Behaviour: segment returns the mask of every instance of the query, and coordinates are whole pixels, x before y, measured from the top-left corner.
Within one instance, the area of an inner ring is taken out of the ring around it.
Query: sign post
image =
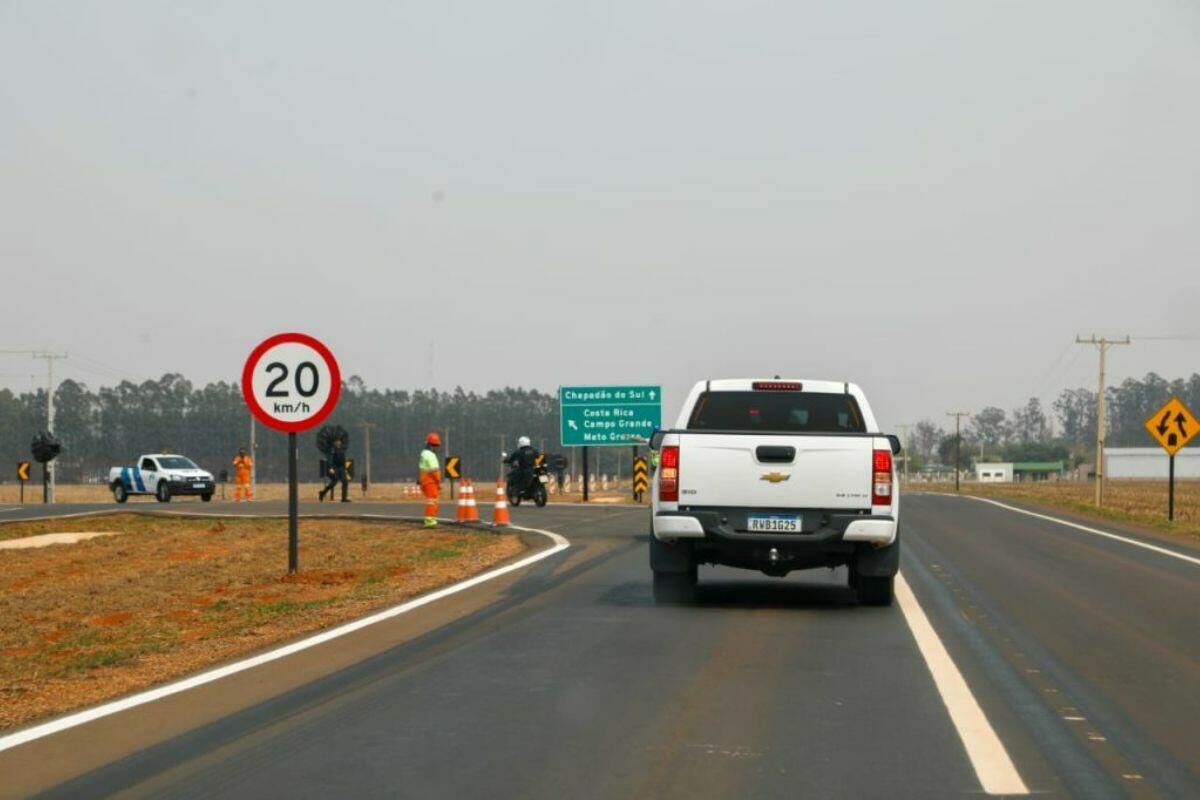
[[[455,482],[461,479],[462,472],[461,465],[461,458],[458,456],[448,455],[445,460],[444,471],[450,483],[450,489],[451,499],[454,500],[454,492]]]
[[[647,458],[638,456],[633,460],[633,475],[632,484],[634,500],[640,504],[643,502],[644,495],[649,486],[649,472]]]
[[[20,503],[24,505],[24,495],[25,483],[30,480],[30,461],[17,461],[17,476],[20,486]]]
[[[654,430],[661,426],[661,387],[657,385],[631,385],[627,386],[565,386],[559,388],[560,420],[560,439],[563,447],[583,447],[583,501],[587,503],[589,492],[589,447],[631,446],[646,440]]]
[[[300,333],[282,333],[264,340],[252,351],[243,368],[242,389],[244,398],[253,415],[270,428],[288,434],[288,517],[289,521],[288,570],[293,574],[298,571],[298,464],[297,433],[316,426],[329,416],[340,397],[341,377],[337,362],[327,347],[313,337]]]
[[[1174,521],[1175,454],[1200,432],[1200,424],[1187,407],[1176,397],[1172,397],[1143,424],[1152,437],[1157,441],[1169,457],[1168,472],[1168,521]]]

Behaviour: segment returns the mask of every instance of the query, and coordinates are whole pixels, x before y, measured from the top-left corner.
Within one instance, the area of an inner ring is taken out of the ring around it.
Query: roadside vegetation
[[[962,493],[995,498],[1021,501],[1096,518],[1141,526],[1200,539],[1200,480],[1176,481],[1175,522],[1167,522],[1168,489],[1165,481],[1113,480],[1106,484],[1104,507],[1097,510],[1094,504],[1094,483],[1081,481],[1050,481],[1019,483],[993,483],[961,482]],[[911,492],[927,491],[954,493],[954,483],[929,483],[913,482],[906,485],[905,490]]]
[[[301,532],[301,574],[286,574],[286,520],[190,519],[119,514],[0,525],[0,537],[11,539],[57,532],[114,532],[118,535],[35,549],[0,551],[0,730],[150,686],[302,634],[325,628],[473,575],[520,554],[525,548],[519,536],[482,530],[446,529],[432,533],[406,523],[304,519]]]

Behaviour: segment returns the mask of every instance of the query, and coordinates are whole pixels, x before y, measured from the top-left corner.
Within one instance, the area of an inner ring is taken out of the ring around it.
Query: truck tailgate
[[[680,433],[680,504],[686,505],[722,507],[769,508],[870,509],[874,440],[871,436],[755,435]],[[795,448],[792,461],[771,459],[786,459],[784,448]]]

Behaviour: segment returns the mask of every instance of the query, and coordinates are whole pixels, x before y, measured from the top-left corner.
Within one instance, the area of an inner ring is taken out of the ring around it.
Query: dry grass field
[[[342,622],[464,578],[524,552],[520,536],[454,527],[431,533],[410,524],[329,520],[302,521],[299,575],[286,574],[286,520],[184,519],[125,514],[0,525],[4,539],[59,532],[105,531],[118,533],[78,543],[0,552],[0,728],[7,728],[144,688],[269,645]]]
[[[415,483],[372,483],[364,496],[358,483],[351,483],[349,497],[354,502],[418,502],[420,498]],[[117,507],[108,488],[98,484],[61,484],[56,487],[56,501],[62,503],[110,503]],[[263,483],[256,487],[255,499],[281,501],[287,498],[287,483]],[[623,489],[591,492],[589,497],[605,503],[631,503],[632,499],[627,484]],[[477,504],[489,505],[495,501],[495,481],[480,481],[475,484]],[[0,506],[17,505],[19,498],[19,486],[13,483],[0,484]],[[300,483],[299,488],[300,499],[305,502],[316,501],[321,485],[314,483]],[[40,483],[29,483],[25,490],[25,504],[41,503],[42,493]],[[550,502],[579,502],[583,498],[579,490],[562,495],[551,494]],[[180,497],[172,500],[172,508],[177,504],[200,504],[199,497]],[[234,485],[229,484],[224,487],[224,500],[234,500]],[[152,496],[130,498],[130,503],[156,502]],[[442,503],[449,502],[449,485],[443,484]],[[219,485],[214,500],[222,500],[222,490]]]
[[[1097,509],[1094,504],[1094,483],[1069,481],[1002,484],[983,484],[964,481],[961,486],[964,493],[1003,499],[1019,500],[1105,519],[1135,524],[1180,534],[1200,537],[1200,480],[1176,481],[1175,523],[1167,523],[1168,490],[1166,481],[1140,480],[1113,480],[1106,484],[1104,508]],[[932,484],[910,483],[907,491],[925,491],[954,492],[953,484]]]

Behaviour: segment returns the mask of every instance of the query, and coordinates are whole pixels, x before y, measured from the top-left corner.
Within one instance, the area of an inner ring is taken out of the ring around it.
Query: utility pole
[[[955,489],[957,493],[960,489],[961,455],[961,417],[969,415],[969,412],[946,412],[947,416],[951,416],[955,417],[956,423],[955,448]]]
[[[55,392],[54,371],[54,360],[65,360],[68,356],[67,352],[57,353],[39,350],[0,350],[0,353],[9,354],[29,355],[36,359],[46,360],[47,368],[47,431],[53,434],[54,422],[54,396]],[[48,485],[46,499],[47,503],[53,503],[55,499],[55,488],[56,484],[54,462],[49,462],[43,466],[47,472]]]
[[[1106,357],[1108,348],[1115,345],[1128,345],[1132,342],[1128,335],[1119,340],[1111,340],[1103,337],[1097,338],[1094,333],[1088,340],[1077,335],[1076,344],[1091,344],[1096,346],[1100,352],[1099,365],[1099,374],[1097,398],[1096,465],[1095,505],[1099,508],[1103,505],[1104,455],[1106,428],[1106,408],[1105,391]]]
[[[911,456],[911,434],[912,424],[903,424],[895,426],[903,432],[904,436],[904,481],[907,485],[909,481],[909,463]]]

